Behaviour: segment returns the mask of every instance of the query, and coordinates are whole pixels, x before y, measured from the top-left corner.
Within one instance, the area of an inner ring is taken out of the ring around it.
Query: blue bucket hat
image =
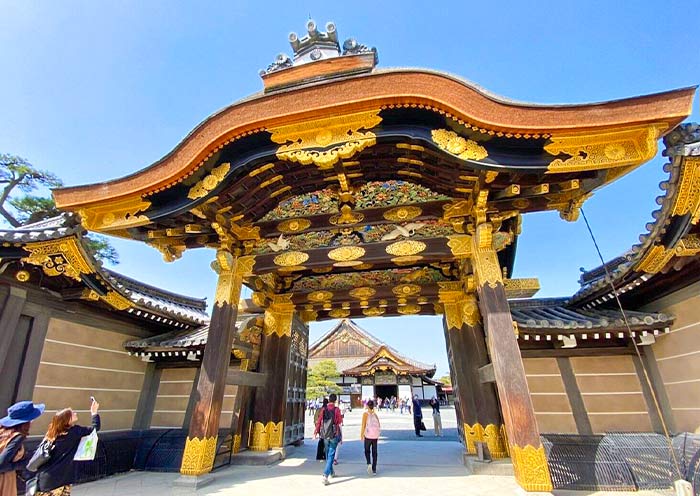
[[[8,408],[8,415],[0,419],[0,424],[4,427],[12,427],[24,423],[29,422],[37,418],[44,412],[45,406],[44,404],[39,404],[35,405],[32,401],[21,401]]]

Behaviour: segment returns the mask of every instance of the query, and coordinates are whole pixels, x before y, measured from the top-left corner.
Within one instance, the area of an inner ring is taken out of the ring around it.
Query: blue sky
[[[97,182],[129,174],[154,162],[170,151],[191,129],[213,112],[263,88],[257,72],[268,65],[279,52],[291,52],[286,37],[291,30],[301,33],[310,14],[320,26],[333,19],[342,40],[350,36],[379,50],[380,67],[423,67],[455,73],[507,98],[538,103],[579,103],[621,98],[700,84],[700,59],[692,10],[687,2],[540,1],[536,2],[313,2],[31,1],[0,1],[0,151],[25,157],[37,166],[57,173],[69,185]],[[565,223],[554,212],[525,216],[514,277],[540,277],[542,296],[568,295],[576,290],[580,267],[591,268],[599,263],[583,222]],[[656,206],[664,159],[659,157],[595,195],[584,207],[606,258],[622,253],[637,241]],[[139,244],[116,240],[122,261],[117,270],[155,285],[211,300],[216,279],[208,267],[214,253],[203,250],[189,253],[175,263],[165,264],[157,251]],[[437,363],[439,375],[447,370],[440,318],[367,319],[359,323],[398,349],[423,361]],[[332,323],[312,324],[312,341],[328,329]],[[690,121],[699,119],[697,101]]]

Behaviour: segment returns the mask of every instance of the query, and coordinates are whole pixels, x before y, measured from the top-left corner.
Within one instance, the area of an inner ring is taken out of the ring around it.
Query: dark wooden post
[[[464,431],[465,446],[469,454],[476,454],[475,442],[486,442],[493,458],[504,458],[508,456],[507,446],[504,439],[499,405],[493,383],[483,383],[480,378],[479,368],[489,364],[489,360],[483,330],[479,320],[479,311],[475,295],[466,293],[462,283],[441,283],[440,299],[444,307],[444,325],[452,378],[459,404],[458,411]]]
[[[521,487],[528,491],[552,491],[551,479],[544,448],[541,443],[537,424],[527,383],[523,364],[502,279],[501,269],[492,242],[492,226],[488,222],[477,226],[476,231],[472,239],[472,263],[479,300],[479,305],[487,335],[494,373],[501,403],[503,417],[516,478]]]
[[[251,432],[249,438],[249,448],[254,451],[265,451],[271,448],[282,448],[284,438],[284,426],[286,414],[288,373],[290,356],[292,322],[295,308],[291,300],[292,294],[286,295],[275,295],[271,303],[265,312],[258,371],[266,375],[266,382],[264,387],[256,389]]]
[[[197,400],[193,412],[182,460],[180,472],[184,475],[196,476],[210,472],[213,466],[216,453],[220,417],[226,378],[229,366],[237,316],[237,308],[243,277],[251,273],[255,261],[254,257],[249,256],[237,258],[225,250],[219,250],[214,265],[219,275],[212,318],[197,386]]]

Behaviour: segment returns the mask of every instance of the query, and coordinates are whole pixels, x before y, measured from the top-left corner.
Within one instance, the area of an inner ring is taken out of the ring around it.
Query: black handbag
[[[427,429],[423,421],[421,421],[420,426],[420,430],[422,431],[426,431]]]
[[[28,462],[26,467],[30,472],[35,472],[49,460],[54,447],[53,443],[44,438],[39,445]]]

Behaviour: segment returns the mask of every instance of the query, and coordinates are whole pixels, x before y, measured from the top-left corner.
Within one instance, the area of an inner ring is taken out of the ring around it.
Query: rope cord
[[[639,348],[632,335],[632,331],[625,311],[620,301],[617,290],[610,273],[601,253],[599,246],[583,209],[582,207],[580,210],[585,223],[605,272],[607,280],[611,288],[630,338],[644,374],[645,380],[649,389],[667,441],[670,454],[674,463],[679,478],[683,478],[678,460],[672,445],[672,441],[654,388],[648,373],[647,368],[641,355]]]

